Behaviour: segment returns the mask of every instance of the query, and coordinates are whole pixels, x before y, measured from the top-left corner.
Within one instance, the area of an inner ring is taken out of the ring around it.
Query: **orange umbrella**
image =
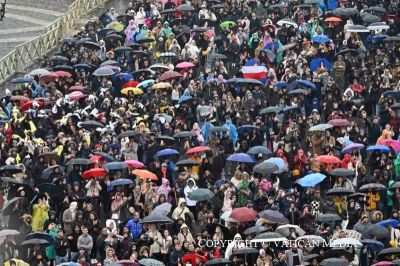
[[[143,179],[150,179],[156,181],[158,180],[158,177],[153,173],[147,170],[137,169],[136,169],[132,171],[132,174],[134,174],[138,176]]]
[[[328,22],[338,22],[338,23],[343,21],[339,18],[337,17],[330,17],[328,18],[327,18],[323,21]]]

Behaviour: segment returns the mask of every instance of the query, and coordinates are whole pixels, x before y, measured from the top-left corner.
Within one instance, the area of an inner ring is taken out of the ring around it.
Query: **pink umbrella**
[[[400,150],[400,141],[390,139],[388,140],[383,140],[381,144],[392,148],[395,152],[399,152]]]
[[[80,91],[75,91],[67,95],[70,100],[78,100],[87,96]]]
[[[143,163],[139,161],[135,160],[126,160],[125,162],[129,167],[138,168],[143,168],[145,167]]]
[[[182,62],[178,64],[177,63],[176,68],[190,68],[195,66],[193,63],[189,62]]]

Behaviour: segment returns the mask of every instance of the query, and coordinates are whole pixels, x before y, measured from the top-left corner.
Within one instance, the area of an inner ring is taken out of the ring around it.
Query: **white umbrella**
[[[156,64],[152,65],[148,68],[151,70],[161,69],[172,70],[169,66],[162,64]]]
[[[298,226],[296,225],[289,224],[285,224],[278,227],[275,231],[276,232],[284,236],[290,236],[290,231],[291,229],[295,229],[296,233],[300,236],[301,236],[305,235],[305,231]]]
[[[40,68],[38,69],[32,70],[29,74],[29,75],[34,76],[49,75],[52,73],[47,70],[42,68]]]
[[[228,220],[229,216],[230,217],[232,210],[229,210],[225,212],[220,216],[220,219],[225,220],[225,221]]]
[[[354,32],[358,33],[369,32],[370,30],[366,27],[362,25],[355,25],[348,27],[346,31],[349,32]]]
[[[308,131],[324,131],[333,127],[332,125],[328,124],[317,124],[319,125],[315,125],[309,128]]]
[[[372,30],[377,31],[387,30],[391,27],[384,22],[374,22],[376,23],[371,23],[367,28],[372,31]]]
[[[284,237],[278,233],[274,232],[264,232],[254,237],[251,241],[252,242],[260,242],[264,243],[269,242],[285,242],[289,240],[285,237]]]
[[[336,247],[347,247],[351,246],[360,247],[363,245],[360,241],[354,238],[341,238],[334,240],[331,244],[331,246]]]
[[[277,23],[277,25],[282,26],[286,24],[287,25],[293,26],[294,28],[298,28],[298,24],[294,21],[290,19],[286,19],[288,18],[280,20]]]

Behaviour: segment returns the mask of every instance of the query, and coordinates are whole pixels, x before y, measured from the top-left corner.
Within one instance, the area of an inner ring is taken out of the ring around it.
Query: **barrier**
[[[31,64],[36,60],[40,58],[49,52],[57,46],[59,41],[65,33],[72,29],[80,17],[84,16],[89,12],[99,7],[101,7],[109,0],[77,0],[70,5],[68,10],[57,20],[45,27],[45,33],[31,40],[19,45],[12,51],[0,59],[0,85],[5,83],[9,77],[20,71],[23,71],[24,67]]]

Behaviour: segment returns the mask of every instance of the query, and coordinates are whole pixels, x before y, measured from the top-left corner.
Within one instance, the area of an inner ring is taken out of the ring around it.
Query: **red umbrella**
[[[48,105],[52,103],[51,102],[50,99],[43,97],[40,97],[36,98],[33,100],[43,102],[44,105]]]
[[[238,221],[239,222],[246,222],[255,221],[257,214],[257,212],[252,209],[246,207],[242,207],[240,208],[236,208],[231,212],[230,217],[231,218]]]
[[[73,86],[68,89],[70,91],[81,91],[86,88],[85,86],[77,85],[75,86]]]
[[[212,150],[207,146],[200,146],[196,147],[190,149],[185,153],[188,154],[197,153]]]
[[[348,120],[344,119],[333,119],[329,121],[328,120],[328,124],[329,124],[333,126],[342,127],[351,125],[350,124],[350,122]]]
[[[59,78],[59,76],[53,72],[54,73],[50,72],[50,74],[46,74],[39,77],[41,78],[38,80],[45,82],[50,82],[54,81]]]
[[[330,155],[321,155],[316,158],[317,160],[318,161],[322,163],[328,163],[337,164],[341,162],[340,159],[334,156]]]
[[[80,91],[75,91],[67,95],[69,99],[74,100],[78,100],[83,98],[87,96],[87,95],[84,94]]]
[[[72,77],[72,74],[68,72],[64,71],[54,71],[56,72],[52,72],[57,75],[58,75],[58,76],[63,78],[66,77],[64,78],[68,78]]]
[[[138,87],[136,86],[140,83],[137,81],[130,81],[126,82],[123,86],[123,88],[132,87]]]
[[[24,103],[20,106],[20,109],[23,111],[25,111],[29,109],[38,108],[43,107],[43,102],[34,100],[29,100],[31,101],[28,101]]]
[[[193,63],[189,62],[182,62],[178,64],[177,63],[176,68],[188,68],[195,67],[195,65]]]
[[[159,81],[165,81],[173,79],[182,77],[183,76],[179,73],[175,71],[169,70],[171,71],[168,71],[164,73],[159,77]]]
[[[87,179],[101,177],[106,175],[108,171],[102,168],[94,168],[89,170],[88,170],[83,173],[82,176],[83,179]]]
[[[393,262],[389,261],[382,261],[378,262],[372,265],[373,266],[390,266],[394,265]]]

